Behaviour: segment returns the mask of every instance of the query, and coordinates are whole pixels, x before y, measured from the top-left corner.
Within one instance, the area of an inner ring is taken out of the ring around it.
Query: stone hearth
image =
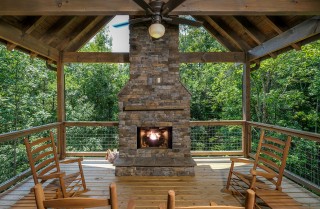
[[[166,25],[166,32],[164,37],[159,40],[152,40],[148,34],[148,26],[141,24],[130,26],[130,80],[118,95],[120,112],[119,115],[119,157],[115,163],[117,176],[147,175],[154,176],[177,176],[194,175],[194,169],[195,163],[191,156],[190,125],[189,127],[190,115],[190,103],[191,95],[184,86],[180,83],[179,74],[179,53],[178,49],[179,37],[179,33],[178,26]],[[153,147],[149,148],[138,149],[137,142],[137,131],[138,127],[172,127],[172,147],[166,149]]]

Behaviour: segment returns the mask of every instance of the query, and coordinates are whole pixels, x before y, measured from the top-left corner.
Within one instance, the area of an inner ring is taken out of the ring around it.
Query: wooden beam
[[[222,62],[243,63],[245,62],[245,53],[241,52],[194,52],[190,53],[180,53],[180,63],[207,63],[211,62],[215,63]]]
[[[7,42],[7,50],[9,51],[13,51],[17,45],[9,42]]]
[[[81,23],[81,27],[78,27],[71,32],[65,39],[60,42],[56,48],[60,50],[60,51],[64,51],[68,46],[72,40],[73,40],[82,32],[83,28],[89,27],[94,21],[94,20],[99,17],[91,16],[87,16]]]
[[[61,25],[59,29],[58,27],[56,31],[54,31],[54,32],[51,36],[47,38],[45,42],[49,45],[57,38],[55,37],[60,37],[61,33],[63,33],[65,29],[67,29],[76,21],[78,17],[71,17],[68,19],[64,18],[62,19],[66,19],[66,20],[65,24]]]
[[[101,52],[65,52],[64,55],[63,62],[68,63],[78,63],[76,62],[83,63],[129,63],[129,53],[119,53]]]
[[[58,58],[59,54],[58,50],[39,42],[38,40],[34,38],[24,34],[22,31],[0,20],[0,38],[1,38],[7,41],[16,45],[18,45],[28,50],[36,53],[42,56],[56,61]]]
[[[78,63],[76,62],[83,63],[129,63],[129,53],[121,53],[99,52],[64,52],[64,58],[63,62],[68,63]],[[232,62],[245,63],[245,54],[242,52],[193,52],[191,53],[180,53],[180,63],[194,63],[225,62]]]
[[[232,17],[232,19],[237,23],[243,27],[244,31],[259,45],[263,43],[266,39],[266,38],[262,32],[257,29],[255,25],[250,22],[246,17],[240,16]],[[276,57],[273,53],[269,54],[272,58],[274,58]]]
[[[39,39],[39,41],[46,43],[49,45],[51,41],[51,40],[55,38],[59,32],[61,30],[69,24],[75,17],[71,16],[65,16],[63,17],[62,17],[49,28],[44,35],[42,35]]]
[[[279,26],[273,21],[268,17],[267,16],[263,16],[265,17],[265,20],[270,27],[275,30],[278,34],[282,34],[282,33],[290,28],[286,27],[285,29],[283,29]],[[291,48],[294,48],[296,50],[301,50],[301,47],[298,45],[294,43],[290,45],[293,47]]]
[[[85,32],[81,35],[79,35],[79,38],[75,39],[70,43],[66,49],[66,51],[77,51],[86,43],[93,37],[97,34],[97,32],[101,30],[106,24],[112,20],[114,16],[103,16],[99,18],[93,23],[95,24],[91,26],[88,31],[83,31]]]
[[[194,17],[196,20],[204,22],[203,25],[203,26],[218,42],[223,46],[230,51],[241,51],[240,49],[233,45],[223,36],[220,33],[201,17],[197,16],[194,16]]]
[[[242,51],[246,51],[250,49],[251,47],[242,40],[241,39],[236,33],[233,29],[232,29],[218,17],[213,17],[205,16],[204,19],[213,27],[219,32],[220,32],[222,36],[227,37],[236,47]]]
[[[249,51],[249,60],[252,61],[259,58],[276,51],[286,47],[292,44],[320,33],[320,16],[316,16],[316,17],[310,19],[303,22],[283,33],[271,39],[256,47]]]
[[[40,16],[38,17],[33,17],[27,18],[26,17],[27,21],[25,21],[23,30],[22,30],[24,34],[28,34],[28,35],[32,33],[43,21],[44,23],[44,21],[46,17],[44,16]]]
[[[246,62],[243,66],[243,73],[242,80],[243,78],[242,87],[242,102],[243,116],[243,120],[247,122],[248,120],[249,122],[251,117],[250,114],[250,95],[251,91],[250,74],[250,62]],[[242,145],[244,153],[246,157],[249,155],[250,143],[250,134],[249,127],[247,123],[244,124],[242,131]]]
[[[64,122],[65,122],[65,86],[64,71],[63,54],[62,51],[59,55],[59,58],[57,64],[57,118],[58,122],[62,122],[58,129],[57,136],[58,134],[58,150],[60,155],[60,159],[64,159],[65,158],[66,150],[66,134]]]
[[[289,0],[275,0],[261,1],[257,2],[257,0],[210,0],[187,0],[171,12],[172,15],[264,15],[315,15],[320,14],[320,0],[301,0],[297,1]],[[14,0],[1,0],[0,15],[48,15],[118,15],[122,14],[135,15],[144,15],[145,11],[132,1],[124,0],[76,0],[62,1],[62,4],[59,8],[57,1],[37,0]]]
[[[243,29],[250,37],[251,38],[258,44],[260,44],[266,40],[266,38],[262,32],[257,29],[255,25],[250,22],[246,17],[240,16],[235,16],[230,18],[234,21],[243,28]]]

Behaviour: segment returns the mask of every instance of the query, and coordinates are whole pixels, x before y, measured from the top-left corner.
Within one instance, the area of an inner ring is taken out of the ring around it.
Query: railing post
[[[247,121],[250,121],[250,74],[250,62],[247,61],[243,66],[243,76],[242,80],[243,80],[242,84],[243,86],[242,97],[243,117],[244,122],[242,134],[242,141],[244,156],[247,157],[249,156],[249,144],[251,140],[250,139],[251,134],[248,133],[250,133],[249,128]]]
[[[58,129],[57,135],[58,147],[58,151],[60,155],[60,159],[64,159],[66,155],[66,141],[65,120],[65,86],[64,71],[63,56],[63,52],[60,52],[59,57],[59,59],[57,63],[57,108],[58,108],[57,112],[57,116],[58,122],[62,122]]]

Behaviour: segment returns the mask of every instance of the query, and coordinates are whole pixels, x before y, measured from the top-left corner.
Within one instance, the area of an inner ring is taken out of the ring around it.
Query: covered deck
[[[303,161],[303,167],[295,167],[294,161],[288,163],[285,176],[295,181],[285,178],[283,185],[284,191],[307,208],[320,208],[320,197],[310,191],[320,194],[319,179],[320,167],[319,150],[320,134],[302,131],[251,121],[250,112],[250,73],[258,69],[261,61],[271,58],[292,49],[299,50],[304,45],[320,38],[320,0],[283,1],[273,0],[259,2],[250,0],[206,1],[198,1],[188,0],[171,12],[170,15],[191,15],[194,19],[202,21],[205,29],[226,48],[228,52],[202,52],[180,53],[179,58],[180,63],[230,62],[243,64],[243,91],[242,96],[243,116],[241,121],[190,121],[191,131],[192,154],[197,164],[194,177],[136,177],[115,177],[115,167],[103,159],[105,148],[116,147],[119,140],[118,129],[118,121],[66,121],[64,65],[68,63],[129,63],[129,53],[89,52],[84,53],[77,51],[86,43],[106,24],[116,15],[142,16],[146,13],[132,1],[121,0],[117,1],[94,0],[90,1],[49,1],[39,0],[23,1],[2,0],[0,7],[0,43],[6,45],[8,50],[16,49],[25,52],[33,58],[37,57],[46,61],[50,69],[56,71],[57,87],[57,120],[53,123],[27,129],[0,134],[0,154],[6,157],[7,152],[14,153],[14,158],[5,160],[13,166],[8,170],[0,169],[1,174],[6,174],[11,179],[4,179],[0,184],[0,208],[35,208],[34,198],[30,191],[34,184],[30,176],[26,154],[16,151],[23,146],[23,138],[45,135],[50,131],[55,133],[61,160],[66,157],[79,156],[85,157],[84,166],[86,180],[91,191],[83,195],[103,198],[109,196],[108,188],[109,182],[115,182],[118,187],[119,204],[123,209],[130,197],[136,201],[137,208],[156,208],[160,203],[165,202],[168,190],[173,189],[177,192],[177,205],[208,205],[211,200],[219,204],[234,205],[241,205],[242,201],[227,193],[221,191],[226,184],[230,163],[228,157],[212,157],[233,155],[249,157],[254,157],[257,139],[261,128],[283,135],[292,135],[295,146],[291,147],[291,153],[301,153],[300,158],[295,160]],[[89,137],[104,138],[103,150],[81,150],[81,141]],[[197,142],[208,143],[210,137],[218,137],[217,146],[223,147],[223,151],[199,150],[194,146]],[[73,133],[74,128],[88,130],[86,134],[78,136]],[[308,146],[297,146],[308,141]],[[220,128],[232,128],[220,132]],[[75,167],[67,167],[71,172]],[[72,151],[76,146],[79,151]],[[231,144],[230,138],[235,139]],[[77,145],[71,142],[78,141]]]
[[[86,158],[83,163],[87,184],[91,191],[87,192],[82,196],[105,198],[109,196],[108,185],[112,182],[116,182],[120,208],[125,208],[127,201],[131,198],[135,200],[136,204],[136,208],[143,209],[157,208],[159,204],[166,202],[167,192],[171,189],[175,190],[177,205],[181,206],[202,205],[209,205],[211,200],[221,205],[241,205],[242,200],[236,198],[232,195],[221,191],[225,186],[230,165],[229,157],[212,157],[208,158],[194,157],[197,164],[195,168],[196,175],[193,177],[157,177],[153,176],[118,177],[114,175],[115,167],[103,158]],[[36,208],[33,194],[30,193],[30,189],[34,184],[32,178],[27,178],[26,180],[1,195],[0,204],[0,208],[17,208],[32,209]],[[320,202],[320,197],[312,193],[286,178],[283,180],[283,190],[297,201],[303,204],[307,208],[319,208]],[[65,168],[69,171],[76,170],[76,166]]]

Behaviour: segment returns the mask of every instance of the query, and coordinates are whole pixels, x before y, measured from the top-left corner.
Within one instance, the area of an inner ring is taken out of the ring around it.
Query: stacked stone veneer
[[[120,112],[119,117],[119,157],[115,163],[117,176],[146,175],[164,175],[168,176],[181,175],[194,175],[194,169],[195,163],[191,157],[190,151],[191,147],[189,122],[190,120],[190,103],[191,95],[184,86],[180,83],[179,76],[179,64],[178,37],[179,33],[178,26],[166,25],[166,32],[163,38],[159,40],[152,40],[148,34],[148,27],[144,25],[135,25],[130,27],[130,80],[118,95]],[[137,149],[137,127],[153,127],[172,126],[172,149],[151,148]]]

